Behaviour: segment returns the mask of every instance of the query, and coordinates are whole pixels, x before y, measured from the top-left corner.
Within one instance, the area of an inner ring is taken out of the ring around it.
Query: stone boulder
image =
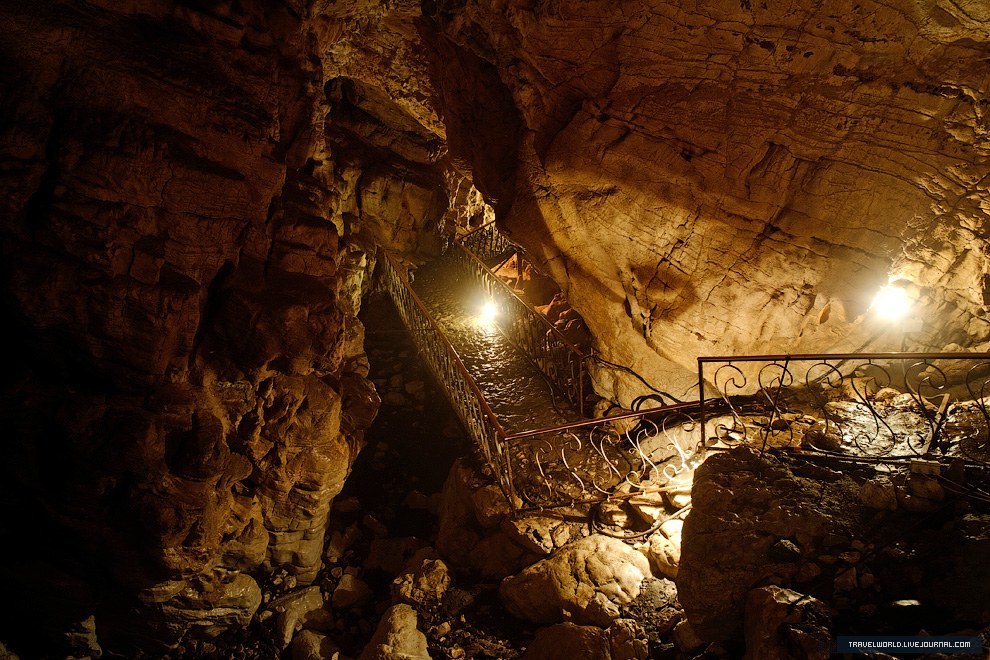
[[[301,630],[293,639],[291,645],[291,660],[339,660],[341,651],[329,636],[310,630]]]
[[[638,595],[640,583],[650,574],[649,562],[644,556],[620,540],[601,535],[593,535],[568,545],[547,558],[504,580],[500,585],[499,594],[506,607],[514,616],[538,623],[547,624],[567,620],[577,623],[606,627],[619,616],[621,606],[629,603]]]
[[[692,493],[694,506],[683,527],[681,562],[677,579],[678,597],[696,634],[705,641],[742,640],[750,620],[748,600],[755,585],[776,585],[808,596],[835,606],[846,626],[859,626],[862,634],[905,629],[949,632],[970,627],[978,629],[987,619],[990,599],[990,573],[981,559],[990,545],[990,517],[946,504],[931,512],[938,500],[918,497],[928,503],[923,511],[899,505],[892,511],[885,505],[893,488],[940,495],[923,475],[869,465],[844,465],[844,475],[788,454],[758,456],[746,447],[714,454],[698,469]],[[890,603],[915,602],[916,620],[900,620],[906,613]],[[864,497],[861,484],[873,485],[883,498]],[[759,597],[786,601],[792,596],[776,591]],[[974,474],[960,472],[955,483],[969,483]]]
[[[440,603],[452,581],[447,565],[441,560],[436,558],[435,553],[432,548],[426,548],[416,553],[409,562],[407,569],[394,580],[391,587],[393,600],[416,606],[435,606]]]
[[[508,510],[504,497],[496,487],[480,479],[463,460],[457,460],[452,466],[441,494],[439,512],[439,531],[436,545],[437,553],[453,567],[475,570],[487,579],[501,579],[536,561],[548,552],[544,544],[553,543],[550,532],[536,540],[536,533],[526,523],[510,521],[507,516]],[[561,531],[556,534],[561,539]]]
[[[683,526],[683,521],[679,519],[671,519],[663,523],[657,532],[651,535],[639,549],[648,558],[655,575],[672,579],[676,579],[680,561],[681,547],[681,533]]]
[[[769,586],[754,589],[747,595],[745,609],[745,631],[746,653],[743,660],[790,660],[797,657],[813,660],[827,660],[831,655],[833,636],[829,628],[830,621],[828,607],[821,601],[781,587]]]
[[[808,464],[785,464],[768,453],[762,457],[744,447],[732,451],[715,453],[698,468],[692,490],[693,509],[683,524],[680,565],[676,580],[679,599],[694,630],[703,640],[741,639],[743,635],[743,615],[746,599],[753,585],[765,581],[786,581],[794,579],[817,555],[828,538],[838,535],[852,538],[859,525],[859,488],[849,477]],[[791,551],[785,556],[780,550],[780,540],[786,540]]]
[[[373,597],[373,592],[366,582],[352,572],[345,572],[331,595],[331,603],[335,610],[344,610],[362,605],[370,601]]]
[[[282,649],[289,645],[296,633],[304,628],[308,622],[313,621],[324,626],[331,615],[324,608],[325,602],[320,587],[312,586],[284,595],[273,601],[268,608],[274,614],[275,640]]]
[[[649,654],[649,644],[647,640],[647,635],[642,626],[633,619],[617,619],[607,630],[612,660],[645,660]]]
[[[379,623],[372,638],[359,656],[359,660],[431,660],[428,650],[426,637],[418,628],[418,617],[414,609],[409,605],[400,603],[389,608],[385,613]]]

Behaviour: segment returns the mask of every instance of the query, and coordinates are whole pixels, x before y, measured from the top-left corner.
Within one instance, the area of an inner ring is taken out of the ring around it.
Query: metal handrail
[[[481,449],[508,501],[515,502],[511,466],[504,454],[506,433],[478,386],[453,346],[433,319],[427,308],[412,288],[404,272],[395,262],[391,255],[383,251],[386,288],[412,337],[427,358],[426,362],[443,387],[445,394],[467,429]],[[438,343],[450,368],[446,368],[435,348],[426,337]],[[412,317],[413,312],[417,313],[419,323],[415,323]],[[408,303],[403,297],[408,297]]]
[[[490,221],[459,237],[455,237],[455,243],[467,246],[469,250],[481,259],[487,259],[495,257],[510,250],[521,252],[521,248],[510,241],[497,229],[495,221]],[[483,234],[485,235],[479,241],[477,237]]]
[[[696,409],[699,407],[699,402],[685,402],[637,411],[633,411],[604,417],[587,419],[551,427],[516,432],[506,435],[506,441],[514,441],[544,434],[552,434],[584,429],[595,427],[603,424],[642,419],[643,417],[651,415],[664,414]]]
[[[479,279],[490,295],[502,297],[502,307],[508,306],[517,308],[509,316],[515,319],[525,319],[529,332],[514,325],[501,326],[504,333],[534,365],[558,387],[578,409],[584,415],[584,389],[586,377],[585,361],[588,356],[568,339],[542,314],[520,296],[477,255],[458,240],[455,245],[463,267]]]
[[[696,358],[699,363],[730,362],[764,362],[785,360],[802,361],[827,359],[832,360],[862,360],[895,359],[904,360],[917,359],[921,360],[948,359],[984,360],[990,358],[990,353],[968,352],[947,352],[943,353],[931,352],[912,353],[904,352],[875,352],[873,353],[833,353],[811,354],[776,354],[732,356],[705,356]]]
[[[727,446],[753,441],[763,446],[809,447],[820,453],[874,459],[896,460],[958,456],[986,465],[990,460],[990,353],[968,352],[933,353],[878,352],[870,353],[791,354],[698,357],[701,441],[704,446],[715,444]],[[710,384],[727,408],[726,421],[714,426],[714,436],[709,437],[705,365],[721,364],[710,376]],[[755,401],[760,413],[756,418],[737,409],[732,392]],[[869,388],[893,388],[894,396],[879,402]],[[815,426],[802,430],[796,420],[811,420]],[[740,363],[762,363],[744,371]],[[949,405],[955,396],[962,396],[958,404]],[[839,391],[842,398],[832,400]]]
[[[567,461],[605,461],[614,473],[619,458],[606,456],[602,438],[607,437],[628,443],[626,451],[636,455],[640,468],[653,465],[640,446],[641,434],[618,433],[608,430],[613,423],[634,420],[641,421],[652,415],[673,414],[689,408],[690,403],[627,413],[509,434],[504,429],[454,347],[434,320],[392,255],[383,252],[383,282],[403,321],[468,432],[481,450],[501,489],[515,511],[573,504],[578,501],[567,489],[582,480]],[[592,438],[575,455],[568,446],[551,448],[553,444],[576,437],[574,432],[582,432]],[[531,467],[535,456],[536,470],[531,473],[516,466]],[[606,499],[604,491],[590,497],[595,501]],[[555,455],[558,460],[556,464],[548,463]],[[517,475],[523,479],[518,485],[515,480]],[[562,464],[567,473],[559,471]],[[534,496],[534,490],[542,492]]]
[[[582,359],[587,358],[587,354],[569,340],[548,318],[533,307],[529,302],[524,299],[509,285],[471,251],[458,241],[456,245],[504,290],[506,294],[513,298],[522,305],[540,322],[545,326],[548,331],[556,336],[557,340],[565,346],[569,351],[574,353]]]

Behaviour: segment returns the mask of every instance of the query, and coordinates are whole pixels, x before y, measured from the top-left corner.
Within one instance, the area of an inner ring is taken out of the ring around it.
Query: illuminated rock
[[[629,603],[638,595],[640,584],[650,573],[649,563],[644,556],[620,540],[600,535],[593,535],[569,544],[547,558],[504,580],[499,589],[500,596],[507,609],[517,617],[544,624],[568,620],[578,624],[607,626],[620,615],[619,607]]]
[[[990,258],[985,241],[990,224],[982,73],[969,64],[990,54],[990,15],[969,5],[844,0],[826,5],[781,5],[744,2],[625,4],[620,12],[609,2],[554,3],[520,6],[497,2],[471,2],[437,11],[440,103],[452,152],[470,163],[497,162],[498,170],[474,166],[475,185],[495,199],[502,228],[551,274],[590,327],[601,357],[633,368],[654,385],[682,397],[696,384],[696,355],[899,349],[902,335],[866,313],[874,294],[892,278],[906,281],[924,327],[907,337],[908,348],[986,347],[989,339]],[[594,377],[598,390],[626,404],[645,387],[629,374],[599,366]]]

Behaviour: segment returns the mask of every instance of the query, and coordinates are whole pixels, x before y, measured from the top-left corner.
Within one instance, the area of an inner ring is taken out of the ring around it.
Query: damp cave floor
[[[486,300],[483,292],[472,279],[463,275],[463,268],[450,260],[441,258],[422,266],[413,273],[412,286],[445,336],[450,342],[472,376],[501,425],[509,434],[553,427],[583,419],[564,399],[556,396],[545,376],[493,324],[480,321],[480,311]]]

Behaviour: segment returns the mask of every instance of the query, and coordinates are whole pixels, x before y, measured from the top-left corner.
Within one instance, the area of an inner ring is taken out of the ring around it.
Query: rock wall
[[[438,253],[435,228],[480,222],[494,205],[505,230],[541,262],[588,321],[600,354],[678,395],[694,386],[693,358],[698,354],[897,348],[901,336],[868,319],[869,299],[891,277],[908,281],[924,322],[908,343],[922,348],[985,347],[990,339],[990,274],[986,75],[979,66],[990,50],[990,15],[976,3],[906,0],[804,6],[743,1],[710,4],[470,0],[393,1],[264,0],[58,0],[46,3],[0,2],[0,200],[1,301],[10,341],[1,403],[7,438],[0,471],[3,506],[1,577],[15,592],[19,615],[5,623],[8,634],[87,621],[112,648],[174,642],[196,627],[208,633],[250,619],[261,596],[251,571],[283,566],[303,583],[316,575],[329,504],[340,488],[376,408],[356,315],[379,244],[416,264]],[[596,388],[626,404],[643,386],[620,371],[598,370]]]
[[[502,164],[496,171],[474,168],[476,186],[496,199],[502,227],[546,267],[588,322],[603,358],[635,368],[649,381],[679,396],[696,383],[694,358],[700,355],[900,349],[902,334],[866,313],[874,295],[890,279],[906,280],[924,327],[906,338],[909,349],[986,348],[989,337],[990,272],[987,126],[988,80],[977,63],[990,54],[990,13],[979,4],[900,0],[894,2],[784,3],[728,0],[712,3],[519,2],[512,0],[451,0],[424,4],[442,69],[456,71],[455,80],[436,75],[451,152],[471,163],[497,158]],[[643,386],[619,371],[600,369],[595,380],[598,391],[627,403]]]
[[[212,2],[148,0],[126,3],[94,2],[1,3],[0,176],[3,314],[12,338],[3,385],[2,546],[0,576],[18,613],[0,627],[2,636],[37,651],[71,623],[93,620],[100,642],[116,651],[173,644],[188,634],[212,634],[249,620],[262,600],[254,571],[282,566],[304,584],[318,571],[330,503],[343,484],[378,405],[363,353],[363,329],[356,316],[377,243],[417,261],[437,251],[428,231],[452,219],[449,200],[470,194],[470,185],[444,159],[442,127],[420,91],[392,95],[380,80],[400,81],[396,71],[348,61],[347,42],[373,49],[396,37],[377,2],[343,9],[300,2]],[[388,39],[359,39],[364,25],[387,33]]]
[[[953,467],[951,480],[912,473],[906,468],[883,473],[865,465],[833,464],[841,471],[785,455],[760,455],[748,447],[715,453],[697,469],[692,490],[692,509],[683,526],[680,567],[676,581],[678,596],[693,630],[704,640],[747,639],[747,657],[769,657],[763,645],[774,640],[765,630],[783,590],[828,604],[833,616],[832,634],[912,635],[924,629],[933,636],[960,630],[984,631],[988,619],[990,573],[977,555],[990,547],[990,517],[970,500],[969,481],[979,476],[965,471],[961,462]],[[894,501],[882,502],[876,495],[886,485]],[[801,608],[786,608],[792,614]]]

